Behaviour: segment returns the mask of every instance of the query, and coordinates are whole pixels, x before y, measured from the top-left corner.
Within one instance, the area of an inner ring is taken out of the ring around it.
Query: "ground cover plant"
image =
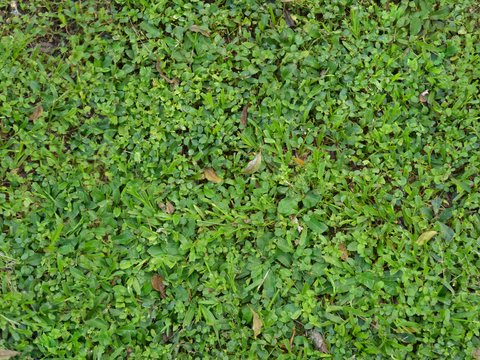
[[[480,7],[475,0],[361,1],[187,1],[182,0],[50,1],[0,2],[0,358],[17,354],[26,359],[58,358],[121,359],[177,358],[182,359],[410,358],[453,359],[480,358],[479,289],[480,246],[479,145]]]

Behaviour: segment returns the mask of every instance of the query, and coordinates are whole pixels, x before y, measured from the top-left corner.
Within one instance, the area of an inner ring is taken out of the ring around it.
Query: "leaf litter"
[[[263,324],[263,323],[259,315],[252,309],[250,309],[252,313],[253,317],[252,322],[252,329],[254,333],[254,336],[255,338],[259,336],[262,330]]]
[[[163,277],[157,274],[155,274],[152,278],[151,280],[152,288],[158,292],[159,292],[161,298],[164,299],[166,298],[166,293],[164,281]]]
[[[250,161],[247,165],[242,171],[243,174],[252,174],[259,170],[261,166],[262,162],[262,154],[261,149],[255,156],[253,160]]]
[[[223,179],[219,177],[216,173],[214,169],[210,168],[205,168],[204,171],[204,177],[209,181],[215,183],[220,183],[224,180]]]

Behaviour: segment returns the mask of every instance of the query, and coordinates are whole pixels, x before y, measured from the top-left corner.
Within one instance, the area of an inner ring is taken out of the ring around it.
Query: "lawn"
[[[21,359],[376,359],[480,359],[480,6],[477,0],[378,0],[264,0],[164,0],[2,1],[0,11],[0,360],[18,354]]]

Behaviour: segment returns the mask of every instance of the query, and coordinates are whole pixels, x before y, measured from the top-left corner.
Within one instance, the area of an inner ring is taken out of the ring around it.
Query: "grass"
[[[18,1],[17,15],[6,0],[0,6],[0,348],[15,351],[26,359],[80,358],[99,359],[307,358],[480,359],[480,191],[479,91],[480,63],[479,5],[475,0],[361,1],[150,1],[39,1]]]

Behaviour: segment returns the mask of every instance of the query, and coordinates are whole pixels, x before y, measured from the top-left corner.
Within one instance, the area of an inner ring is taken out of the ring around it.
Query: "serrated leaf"
[[[436,235],[439,233],[436,231],[430,230],[432,231],[427,231],[421,234],[417,240],[417,244],[422,245],[424,244]]]
[[[258,335],[260,335],[262,329],[263,323],[261,319],[257,313],[252,309],[250,309],[252,313],[253,317],[252,322],[252,327],[254,334],[255,339]]]
[[[207,180],[212,182],[215,183],[220,183],[224,180],[218,176],[213,169],[209,168],[205,168],[207,169],[204,169],[204,175]]]
[[[262,160],[262,156],[261,151],[257,153],[253,160],[250,161],[247,165],[242,171],[243,174],[252,174],[259,170],[261,166]]]
[[[20,354],[20,353],[15,351],[4,349],[0,349],[0,360],[7,360]]]

